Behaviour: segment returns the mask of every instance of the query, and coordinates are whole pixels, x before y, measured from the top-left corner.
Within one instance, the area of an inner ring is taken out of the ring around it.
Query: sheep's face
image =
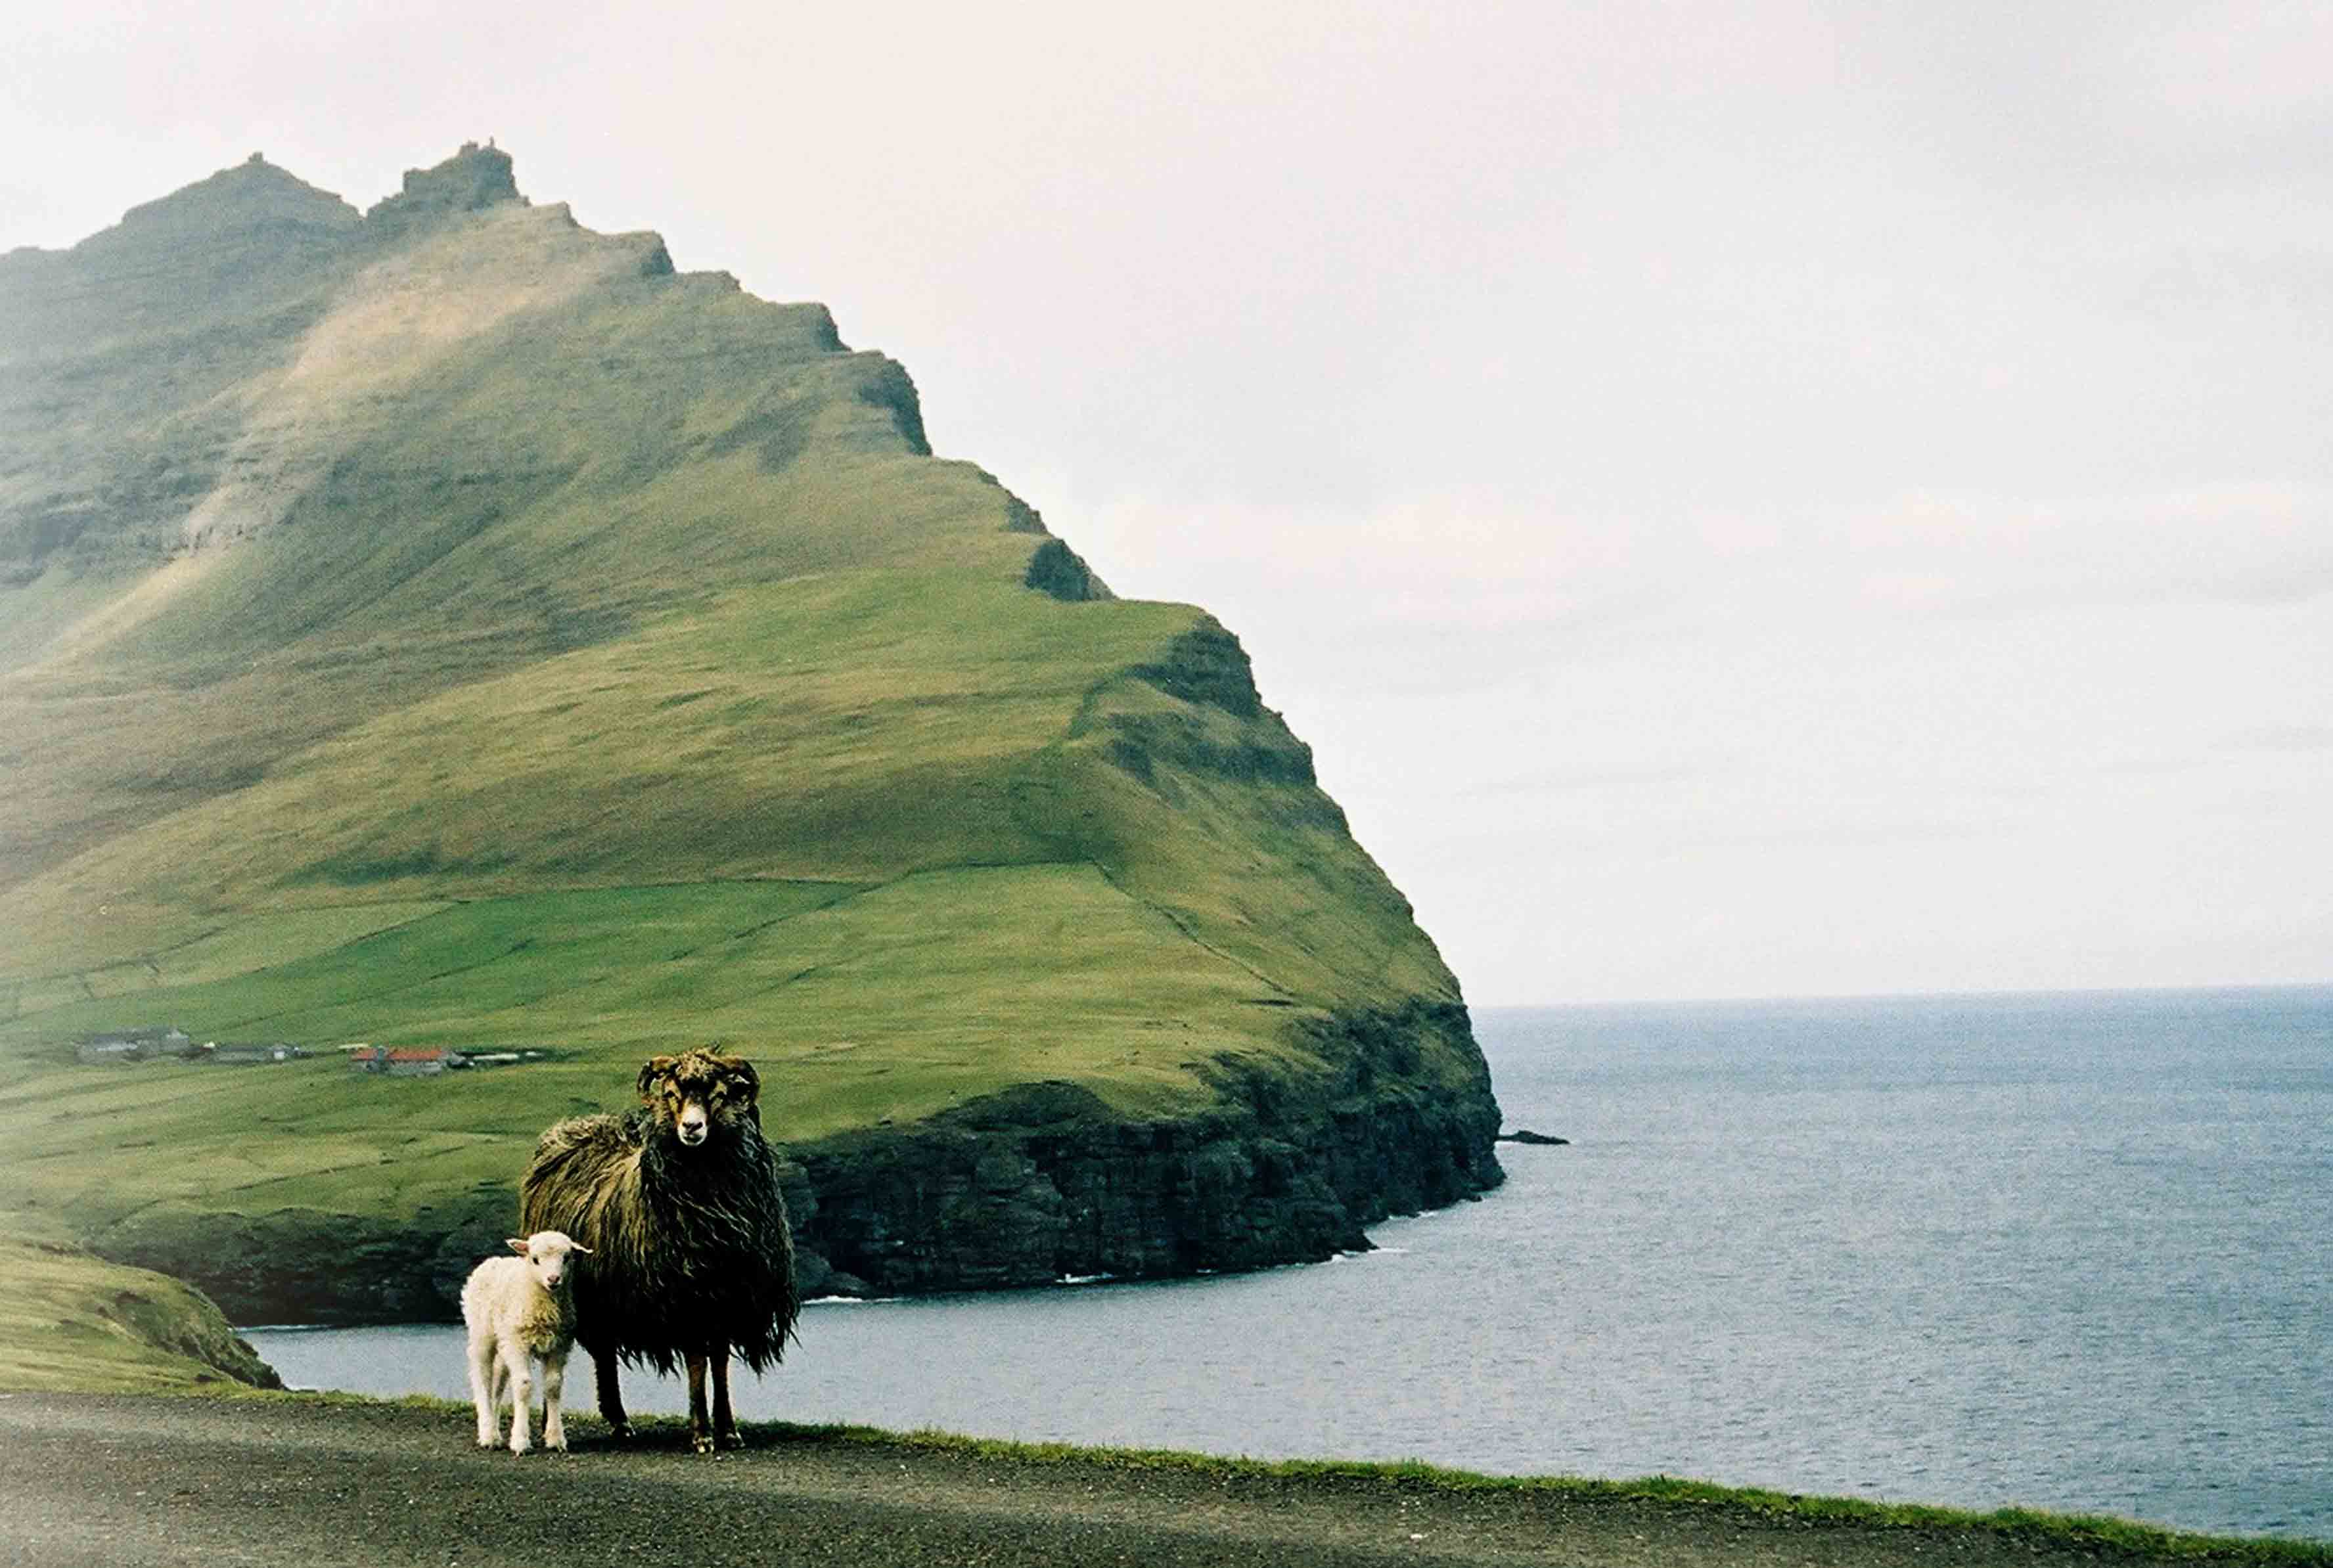
[[[743,1120],[758,1126],[758,1076],[744,1059],[694,1049],[677,1056],[657,1056],[643,1066],[638,1080],[639,1095],[685,1147],[699,1147]]]
[[[545,1229],[526,1237],[507,1238],[509,1247],[526,1261],[528,1271],[536,1283],[547,1290],[558,1290],[565,1277],[570,1254],[589,1256],[590,1249],[575,1243],[563,1232]]]

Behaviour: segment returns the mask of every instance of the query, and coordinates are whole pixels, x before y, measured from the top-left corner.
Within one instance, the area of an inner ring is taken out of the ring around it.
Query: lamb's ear
[[[521,1237],[506,1238],[506,1244],[516,1253],[521,1256],[526,1256],[530,1250],[528,1238]]]
[[[758,1099],[759,1083],[758,1074],[750,1063],[742,1058],[733,1057],[725,1061],[731,1085],[742,1095],[748,1104],[754,1104]]]
[[[658,1080],[670,1073],[677,1064],[677,1058],[669,1056],[660,1056],[650,1058],[641,1068],[638,1080],[638,1092],[643,1102],[653,1100],[652,1086]]]
[[[571,1243],[569,1249],[571,1253],[585,1256],[590,1256],[592,1249],[579,1244]]]

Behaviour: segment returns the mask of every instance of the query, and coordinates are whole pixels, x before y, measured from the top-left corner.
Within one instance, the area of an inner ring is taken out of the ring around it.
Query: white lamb
[[[495,1447],[497,1408],[506,1389],[514,1410],[508,1445],[514,1455],[528,1451],[532,1362],[541,1360],[544,1411],[542,1439],[546,1448],[563,1450],[566,1446],[560,1406],[565,1362],[574,1342],[574,1315],[567,1262],[570,1254],[590,1254],[561,1231],[546,1230],[508,1240],[516,1256],[490,1257],[475,1269],[462,1291],[461,1305],[468,1333],[469,1380],[476,1412],[478,1447]]]

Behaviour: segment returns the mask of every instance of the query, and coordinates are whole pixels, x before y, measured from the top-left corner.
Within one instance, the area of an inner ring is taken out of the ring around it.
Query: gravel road
[[[618,1449],[589,1417],[574,1423],[571,1453],[518,1456],[473,1448],[467,1411],[284,1399],[214,1400],[0,1393],[0,1563],[68,1568],[195,1563],[326,1568],[342,1564],[1962,1564],[1990,1568],[2076,1561],[2076,1555],[1981,1530],[1915,1530],[1778,1521],[1738,1507],[1511,1491],[1466,1491],[1411,1480],[1288,1477],[1080,1459],[1055,1462],[778,1433],[741,1452],[700,1458],[670,1429]]]

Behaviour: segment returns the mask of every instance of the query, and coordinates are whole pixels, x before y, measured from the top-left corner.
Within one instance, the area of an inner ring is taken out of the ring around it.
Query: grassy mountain
[[[71,250],[0,255],[0,1142],[12,1189],[110,1255],[199,1266],[223,1236],[355,1234],[445,1247],[495,1233],[533,1133],[558,1114],[620,1102],[642,1054],[721,1041],[763,1066],[772,1133],[808,1152],[850,1143],[852,1171],[806,1157],[804,1209],[922,1137],[1061,1161],[1060,1126],[1194,1128],[1189,1158],[1229,1137],[1240,1152],[1224,1194],[1343,1211],[1276,1238],[1297,1256],[1391,1202],[1445,1201],[1494,1180],[1495,1107],[1450,973],[1313,778],[1309,751],[1260,701],[1236,641],[1198,608],[1116,599],[1037,515],[977,467],[930,454],[911,380],[891,359],[846,347],[824,308],[757,301],[723,274],[677,274],[654,234],[600,235],[519,196],[505,154],[469,146],[365,215],[257,158],[148,205]],[[79,1065],[71,1042],[98,1029],[170,1023],[203,1038],[550,1049],[549,1061],[424,1084],[352,1076],[336,1056],[262,1068]],[[1052,1167],[925,1222],[926,1250],[983,1233],[981,1206],[1042,1209],[1013,1279],[1089,1257],[1068,1176]],[[1268,1257],[1189,1235],[1112,1254],[1129,1273]],[[1032,1083],[1075,1091],[1038,1121],[994,1113]],[[827,1204],[834,1249],[871,1222]],[[877,1181],[859,1209],[920,1201]]]

